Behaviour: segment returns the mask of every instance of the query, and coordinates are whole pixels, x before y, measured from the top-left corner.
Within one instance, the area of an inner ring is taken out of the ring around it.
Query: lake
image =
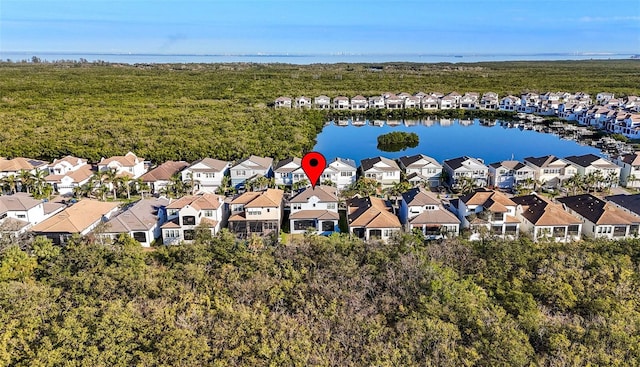
[[[350,158],[359,163],[362,159],[381,155],[392,159],[407,155],[424,154],[432,157],[439,161],[466,155],[484,159],[486,164],[511,159],[522,161],[525,156],[542,156],[551,154],[560,157],[593,153],[600,156],[603,154],[597,148],[581,145],[574,141],[561,139],[557,136],[531,130],[502,126],[500,120],[493,126],[486,126],[477,119],[471,120],[396,120],[386,121],[379,127],[368,122],[363,126],[340,126],[334,122],[327,124],[317,138],[314,150],[322,153],[328,161],[336,157]],[[417,147],[397,152],[385,152],[377,149],[377,136],[393,131],[415,132],[421,141]]]

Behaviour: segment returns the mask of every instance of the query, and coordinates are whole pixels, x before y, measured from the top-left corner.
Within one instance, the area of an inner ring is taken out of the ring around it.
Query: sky
[[[605,53],[640,54],[640,0],[591,1],[547,0],[492,0],[488,1],[444,0],[323,0],[126,0],[0,0],[0,51],[74,52],[82,53],[228,54],[483,54],[586,53]]]

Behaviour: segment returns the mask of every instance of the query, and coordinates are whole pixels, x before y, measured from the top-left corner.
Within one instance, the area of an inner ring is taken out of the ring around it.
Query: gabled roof
[[[441,201],[434,196],[431,192],[428,192],[421,188],[415,187],[402,194],[403,199],[407,204],[409,206],[439,205],[441,204]]]
[[[243,204],[245,208],[260,207],[280,207],[282,202],[284,192],[279,189],[268,189],[264,191],[247,192],[238,196],[231,201],[231,205],[238,204]]]
[[[486,167],[482,162],[475,158],[470,157],[466,156],[462,156],[464,157],[460,157],[447,160],[444,161],[444,164],[448,166],[452,169],[455,170],[459,168],[464,166],[464,162],[469,161],[474,164],[479,166]]]
[[[125,211],[110,219],[106,225],[105,233],[127,233],[133,231],[147,231],[153,228],[158,223],[158,210],[162,207],[168,205],[169,200],[165,198],[154,198],[150,199],[141,199]]]
[[[276,164],[274,168],[274,172],[282,173],[286,173],[294,171],[300,168],[302,163],[300,158],[295,157],[291,157],[280,161]],[[284,167],[288,165],[292,166],[290,167]]]
[[[220,197],[218,195],[209,193],[205,193],[203,194],[186,196],[172,202],[167,205],[167,209],[182,209],[188,205],[198,210],[216,210],[220,207],[221,203]]]
[[[189,167],[191,169],[195,169],[194,166],[200,164],[198,165],[203,165],[211,170],[218,172],[224,172],[228,166],[230,166],[229,162],[208,157],[207,158],[203,158],[192,163]]]
[[[353,170],[357,169],[357,165],[355,161],[351,159],[341,158],[337,157],[328,165],[330,165],[335,162],[339,162],[345,165],[350,166]],[[340,168],[335,168],[338,169],[342,169]],[[343,170],[345,169],[343,168],[342,168]]]
[[[43,201],[35,199],[32,196],[26,193],[19,192],[12,195],[6,195],[0,196],[0,213],[5,213],[11,211],[26,211],[41,204]]]
[[[401,157],[398,159],[403,166],[408,167],[422,167],[422,165],[417,165],[416,163],[421,160],[424,160],[436,166],[437,167],[441,167],[441,166],[434,158],[427,156],[423,154],[416,154],[418,155],[409,156],[405,156]]]
[[[302,210],[294,213],[290,215],[289,219],[308,219],[329,220],[339,220],[339,213],[326,210]]]
[[[565,158],[566,160],[578,165],[582,167],[587,167],[591,165],[593,163],[602,158],[592,154],[585,154],[587,155],[575,156],[569,156]]]
[[[408,221],[413,225],[425,225],[436,224],[440,225],[445,224],[460,224],[460,220],[452,213],[445,209],[441,209],[437,210],[426,210],[421,213]]]
[[[550,164],[558,159],[558,158],[552,155],[546,155],[548,156],[536,157],[528,157],[524,158],[524,161],[532,164],[537,167],[542,168],[546,167]]]
[[[640,164],[640,153],[636,152],[635,153],[622,155],[620,156],[620,160],[630,165],[635,166],[639,166]]]
[[[90,178],[94,173],[90,165],[84,165],[73,171],[68,172],[64,174],[56,175],[49,175],[44,178],[46,182],[60,183],[64,177],[70,177],[72,180],[72,182],[78,184]]]
[[[584,194],[580,195],[560,198],[556,199],[584,218],[597,225],[623,225],[635,223],[636,224],[640,223],[640,216],[629,213],[611,203],[605,202],[590,194]]]
[[[262,169],[266,170],[272,167],[273,159],[274,158],[266,157],[261,157],[253,155],[250,156],[250,157],[240,162],[233,167],[234,168],[235,168],[241,165],[245,165],[246,168],[245,162],[246,163],[252,163]]]
[[[106,159],[102,158],[98,165],[102,166],[103,165],[108,165],[113,162],[117,162],[124,167],[132,167],[139,163],[143,161],[143,159],[136,156],[133,152],[129,152],[123,156],[114,156]]]
[[[480,190],[460,197],[459,200],[463,202],[467,205],[479,205],[491,210],[490,208],[493,207],[497,209],[504,210],[507,206],[511,206],[515,207],[517,204],[503,194],[497,191],[488,191]]]
[[[338,202],[337,191],[336,187],[328,186],[318,185],[314,187],[316,188],[310,187],[301,192],[291,199],[290,198],[290,203],[306,203],[313,196],[317,196],[320,202]]]
[[[114,210],[118,207],[118,203],[110,202],[104,202],[87,199],[83,199],[48,219],[32,227],[32,231],[38,233],[81,233],[98,221],[105,215]]]
[[[168,161],[163,163],[155,168],[142,175],[140,178],[143,182],[147,182],[166,181],[170,180],[173,175],[181,171],[190,165],[186,162],[182,161]]]
[[[627,195],[625,194],[618,195],[614,195],[605,197],[605,199],[609,201],[638,215],[640,215],[640,194]]]
[[[580,224],[581,220],[566,212],[560,205],[552,203],[546,199],[534,194],[511,198],[515,203],[522,206],[522,211],[521,215],[530,222],[537,226],[552,226],[575,225]]]
[[[379,156],[372,158],[368,158],[361,160],[361,166],[363,171],[367,171],[374,167],[378,163],[383,163],[388,167],[376,167],[376,169],[387,171],[399,171],[400,169],[396,162],[390,159],[383,157]]]
[[[401,224],[398,218],[392,213],[392,209],[388,203],[380,198],[372,197],[367,197],[363,198],[355,198],[348,201],[348,210],[349,226],[352,227],[379,228],[401,228]]]
[[[0,171],[5,172],[15,172],[23,170],[27,170],[28,171],[48,165],[48,162],[43,161],[39,160],[20,157],[17,157],[12,159],[0,159]]]
[[[88,163],[87,162],[87,160],[82,158],[75,157],[70,155],[68,155],[64,157],[63,158],[54,160],[48,167],[52,167],[60,163],[64,162],[68,163],[72,166],[80,165]]]
[[[527,166],[518,161],[512,160],[507,160],[501,162],[491,163],[490,166],[494,168],[498,168],[503,167],[512,170],[517,170]]]

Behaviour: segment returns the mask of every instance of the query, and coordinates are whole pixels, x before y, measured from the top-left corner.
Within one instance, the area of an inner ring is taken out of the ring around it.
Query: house
[[[315,98],[314,99],[314,105],[316,109],[327,110],[325,109],[330,109],[331,105],[331,102],[329,97],[324,95],[322,95]]]
[[[140,177],[141,181],[149,185],[151,193],[155,194],[159,194],[170,184],[172,177],[180,172],[184,169],[189,166],[189,163],[182,161],[167,161],[147,172]]]
[[[448,184],[452,187],[457,187],[462,179],[465,177],[473,180],[475,186],[484,187],[488,184],[488,167],[479,159],[466,156],[460,157],[443,161],[443,173],[446,172],[445,175]]]
[[[511,189],[530,180],[535,180],[535,171],[533,168],[518,161],[510,160],[493,163],[488,166],[489,170],[489,185],[499,188]]]
[[[335,158],[326,168],[321,176],[321,183],[326,180],[332,181],[336,186],[340,190],[356,182],[357,167],[355,161],[343,158]]]
[[[294,184],[303,180],[307,180],[306,174],[304,172],[302,168],[302,163],[300,158],[295,157],[282,160],[277,163],[274,168],[274,176],[276,185],[292,186]]]
[[[479,97],[477,93],[465,93],[460,99],[460,109],[474,110],[478,108],[478,101]]]
[[[115,156],[105,159],[103,157],[97,165],[99,172],[104,172],[113,169],[119,177],[128,176],[134,179],[139,177],[145,173],[146,171],[143,158],[137,157],[133,152],[129,152],[123,156]]]
[[[32,227],[30,231],[37,235],[45,236],[51,240],[54,244],[59,245],[66,243],[73,235],[85,235],[112,216],[118,209],[118,203],[112,202],[103,202],[95,200],[83,199],[61,211]]]
[[[388,93],[385,97],[384,102],[385,100],[385,108],[392,110],[396,110],[401,109],[404,107],[404,99],[392,93]]]
[[[357,95],[351,99],[351,110],[360,111],[366,110],[368,108],[368,104],[367,100],[364,96],[360,95]]]
[[[452,104],[450,108],[452,108],[456,109],[460,107],[460,104],[462,96],[458,93],[454,91],[449,93],[441,98],[441,102],[445,99],[450,100]],[[442,108],[442,102],[441,104],[441,110]]]
[[[574,176],[578,171],[576,167],[575,167],[567,161],[551,155],[536,157],[525,157],[523,162],[534,170],[535,179],[543,183],[543,187],[556,188],[561,186],[562,182]]]
[[[390,239],[394,233],[400,233],[402,226],[397,216],[393,214],[393,210],[390,203],[382,199],[375,197],[356,198],[348,199],[347,206],[347,212],[349,232],[360,238],[366,240],[379,239],[386,241]]]
[[[454,109],[458,107],[457,100],[452,96],[445,96],[441,98],[439,102],[439,106],[441,110]]]
[[[279,233],[282,222],[283,212],[282,208],[283,204],[283,191],[278,189],[268,189],[263,191],[247,192],[234,198],[230,203],[231,211],[231,216],[229,219],[229,229],[240,238],[247,238],[253,235],[264,236],[273,233],[277,235]]]
[[[567,211],[575,215],[583,221],[582,232],[585,236],[599,238],[603,238],[616,239],[628,237],[637,237],[640,223],[640,216],[631,213],[619,207],[612,203],[606,202],[590,194],[579,195],[559,198],[556,200],[563,204]]]
[[[169,203],[166,207],[167,222],[161,226],[162,236],[162,240],[165,245],[177,244],[181,242],[189,242],[194,240],[196,236],[198,228],[208,231],[212,235],[219,233],[220,229],[225,226],[228,215],[223,197],[212,193],[205,193],[201,194],[185,196],[175,201]]]
[[[596,95],[596,103],[600,105],[604,105],[608,103],[610,100],[614,99],[614,95],[613,93],[605,92],[601,92]]]
[[[452,213],[444,208],[441,201],[433,193],[417,187],[402,194],[402,200],[400,206],[399,213],[400,221],[408,232],[418,230],[429,239],[436,239],[448,236],[456,236],[459,234],[460,220]]]
[[[498,108],[499,103],[498,98],[498,94],[494,92],[487,92],[482,95],[482,97],[480,101],[480,107],[483,109],[487,109],[494,110]]]
[[[434,110],[438,109],[439,103],[439,99],[436,97],[431,95],[427,95],[423,97],[422,96],[421,103],[422,109],[429,110]]]
[[[621,167],[605,159],[592,154],[585,154],[587,155],[565,157],[565,160],[571,163],[577,169],[577,173],[586,176],[593,174],[597,174],[601,175],[602,182],[602,186],[606,185],[612,187],[617,187],[620,180]]]
[[[53,186],[54,190],[61,195],[71,195],[75,187],[79,187],[89,182],[94,172],[85,159],[69,156],[55,160],[47,167],[50,174],[45,177],[45,182]]]
[[[640,216],[640,194],[635,194],[631,195],[625,194],[621,194],[617,195],[613,195],[605,197],[606,200],[629,212]]]
[[[34,225],[39,223],[65,208],[64,204],[50,203],[35,199],[28,194],[20,192],[10,195],[6,195],[0,196],[0,238],[6,235],[13,236],[22,234]]]
[[[517,204],[500,192],[485,190],[480,190],[475,192],[462,196],[456,200],[451,201],[452,208],[456,213],[464,228],[470,228],[472,232],[470,239],[475,240],[480,239],[483,230],[492,235],[509,238],[517,238],[519,230],[520,223],[516,216],[516,210]]]
[[[407,109],[412,109],[419,108],[420,106],[420,98],[413,96],[407,96],[404,100],[404,108]]]
[[[632,188],[636,188],[640,187],[640,152],[635,152],[631,154],[625,154],[620,156],[613,160],[614,163],[621,167],[620,176],[620,182],[623,186]]]
[[[181,171],[181,175],[183,182],[191,182],[194,188],[194,192],[202,192],[213,193],[222,185],[225,175],[227,175],[231,166],[231,162],[216,159],[207,157],[196,161],[186,168]]]
[[[338,96],[333,99],[333,109],[340,110],[346,110],[350,109],[350,105],[349,98],[344,96]]]
[[[160,238],[162,233],[160,227],[166,220],[166,207],[169,203],[168,199],[162,197],[158,198],[153,198],[141,199],[122,212],[108,220],[105,224],[105,228],[101,235],[115,240],[121,234],[126,234],[136,240],[144,247],[150,247],[155,239]]]
[[[339,218],[337,188],[330,186],[317,185],[315,188],[308,188],[289,200],[291,210],[289,218],[291,233],[304,233],[308,230],[311,229],[319,234],[326,235],[339,231],[338,226]]]
[[[295,99],[295,107],[298,108],[311,108],[312,106],[312,102],[310,98],[304,96],[300,96]]]
[[[440,179],[442,171],[442,166],[434,158],[421,154],[411,156],[405,156],[398,159],[399,165],[405,172],[408,181],[415,186],[419,184],[423,183],[428,187],[436,187],[440,185]]]
[[[292,106],[292,100],[290,97],[280,96],[282,97],[278,97],[275,101],[275,108],[291,108]]]
[[[22,171],[26,171],[33,174],[37,171],[43,170],[47,171],[48,162],[43,161],[39,160],[20,157],[15,158],[11,159],[0,158],[0,179],[9,176],[18,176]]]
[[[516,111],[522,100],[512,95],[508,95],[500,100],[500,103],[498,109],[502,111]]]
[[[384,97],[380,96],[371,96],[373,97],[369,97],[368,102],[369,108],[374,108],[381,109],[385,108],[385,101]]]
[[[582,221],[578,218],[565,211],[562,206],[536,194],[528,195],[510,198],[517,204],[516,217],[521,223],[521,232],[530,234],[535,242],[543,238],[558,242],[567,242],[581,240]]]
[[[378,156],[380,157],[368,158],[361,161],[361,172],[364,177],[373,179],[387,187],[400,182],[401,176],[401,170],[396,162],[387,158]]]
[[[272,167],[273,159],[269,157],[262,157],[251,155],[250,157],[242,161],[236,165],[230,168],[231,184],[234,187],[238,187],[246,181],[260,176],[271,177],[273,172]]]

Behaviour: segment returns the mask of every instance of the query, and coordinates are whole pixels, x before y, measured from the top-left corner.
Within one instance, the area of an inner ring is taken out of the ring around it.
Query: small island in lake
[[[377,140],[378,142],[377,149],[387,152],[395,152],[407,149],[408,148],[416,148],[419,144],[419,136],[415,133],[410,133],[406,132],[396,131],[397,132],[392,132],[378,136]]]

